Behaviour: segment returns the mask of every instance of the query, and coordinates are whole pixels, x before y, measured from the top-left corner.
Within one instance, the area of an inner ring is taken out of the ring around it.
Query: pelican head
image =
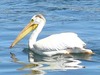
[[[38,28],[38,32],[40,32],[45,24],[46,20],[43,16],[42,14],[36,14],[38,15],[34,15],[28,24],[20,33],[11,45],[10,48],[14,47],[18,42],[22,39],[29,33],[34,30],[35,32]]]

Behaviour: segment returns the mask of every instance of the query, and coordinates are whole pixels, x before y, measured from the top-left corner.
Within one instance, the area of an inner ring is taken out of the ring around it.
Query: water
[[[1,0],[0,3],[0,33],[1,31],[0,38],[0,75],[2,74],[3,75],[57,75],[55,74],[62,75],[79,75],[77,74],[86,75],[99,75],[100,71],[100,46],[100,39],[99,35],[100,29],[99,23],[100,25],[100,1],[98,0]],[[28,47],[28,41],[30,34],[27,36],[14,47],[15,48],[10,49],[9,47],[13,41],[19,33],[26,25],[30,20],[31,17],[38,13],[42,13],[46,17],[47,21],[45,26],[38,39],[41,39],[48,36],[52,34],[64,32],[74,32],[78,34],[80,38],[86,42],[87,44],[87,48],[93,49],[92,50],[96,53],[93,55],[76,54],[70,55],[56,55],[52,57],[45,57],[34,54],[27,49]],[[35,63],[32,62],[35,61]]]

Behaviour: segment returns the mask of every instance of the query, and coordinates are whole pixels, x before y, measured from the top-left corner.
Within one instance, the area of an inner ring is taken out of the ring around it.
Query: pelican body
[[[30,32],[33,31],[33,32],[29,39],[29,48],[34,52],[41,55],[51,56],[57,54],[63,54],[78,53],[84,53],[93,54],[92,50],[83,48],[86,46],[86,43],[85,43],[80,39],[76,33],[71,32],[56,34],[51,35],[47,37],[37,41],[37,38],[39,34],[43,28],[46,22],[46,20],[42,14],[36,14],[38,15],[34,15],[29,23],[21,32],[14,41],[10,47],[11,48],[13,47],[23,38]]]

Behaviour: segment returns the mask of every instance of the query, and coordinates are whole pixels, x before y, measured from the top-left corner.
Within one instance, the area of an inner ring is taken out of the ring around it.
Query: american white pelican
[[[58,54],[63,53],[61,54],[65,53],[63,54],[68,53],[66,54],[73,53],[84,53],[93,54],[93,53],[90,49],[86,49],[83,47],[87,45],[80,39],[76,33],[69,32],[65,33],[55,34],[51,35],[48,37],[42,39],[38,41],[36,41],[39,34],[44,26],[46,22],[46,20],[43,15],[39,14],[35,15],[34,15],[29,23],[21,32],[15,40],[10,47],[11,48],[16,44],[30,32],[33,31],[33,32],[29,40],[29,48],[33,51],[38,54],[43,55],[51,56],[55,54]]]

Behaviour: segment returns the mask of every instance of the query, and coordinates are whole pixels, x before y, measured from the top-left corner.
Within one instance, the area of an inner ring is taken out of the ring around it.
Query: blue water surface
[[[96,75],[94,74],[99,75],[100,71],[100,41],[100,14],[100,0],[1,0],[0,3],[0,50],[0,75]],[[10,49],[9,47],[19,33],[28,23],[33,15],[37,14],[40,13],[44,15],[46,17],[47,21],[45,26],[43,30],[40,35],[39,34],[38,40],[46,37],[52,34],[54,34],[64,32],[73,32],[77,33],[82,40],[87,43],[87,46],[86,47],[94,51],[96,53],[93,55],[76,54],[70,55],[56,55],[52,57],[46,57],[35,54],[34,54],[27,49],[28,47],[28,40],[31,34],[31,33],[28,35],[15,46],[14,48]],[[35,61],[34,63],[31,61]]]

